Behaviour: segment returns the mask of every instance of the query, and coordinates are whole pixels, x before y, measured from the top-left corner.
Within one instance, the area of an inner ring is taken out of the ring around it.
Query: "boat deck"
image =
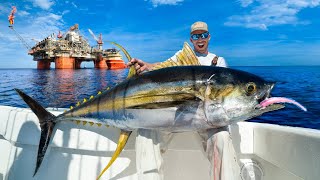
[[[40,179],[52,180],[61,179],[75,179],[82,180],[95,179],[108,162],[115,149],[119,134],[119,129],[85,125],[78,125],[74,123],[58,123],[52,141],[42,164],[36,176],[32,177],[34,172],[37,149],[40,133],[36,116],[28,109],[4,106],[0,106],[0,180],[7,179],[23,180]],[[315,180],[320,177],[320,131],[316,130],[246,122],[241,122],[231,126],[231,131],[233,142],[241,168],[244,179],[262,179],[267,180],[286,179],[291,180],[306,179]],[[189,132],[175,135],[167,151],[164,155],[164,180],[176,180],[180,179],[189,180],[199,179],[204,180],[209,178],[209,163],[203,152],[196,133]],[[128,143],[121,155],[104,175],[102,179],[138,180],[136,172],[136,162],[134,146],[136,132],[129,139]],[[48,108],[55,114],[61,113],[64,109],[56,109]]]

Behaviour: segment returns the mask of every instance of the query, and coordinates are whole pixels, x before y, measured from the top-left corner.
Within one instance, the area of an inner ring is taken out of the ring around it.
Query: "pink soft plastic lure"
[[[272,104],[279,103],[290,103],[295,105],[302,109],[303,111],[307,111],[307,109],[302,105],[294,100],[282,97],[272,97],[267,99],[266,99],[261,102],[260,105],[263,109],[264,108]]]

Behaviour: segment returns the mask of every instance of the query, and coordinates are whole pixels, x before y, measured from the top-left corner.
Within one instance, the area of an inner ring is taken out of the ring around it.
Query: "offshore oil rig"
[[[78,24],[73,25],[66,33],[62,35],[60,31],[58,35],[56,36],[53,34],[47,37],[41,41],[37,42],[35,46],[28,48],[29,50],[28,54],[32,56],[34,61],[37,61],[37,69],[50,69],[51,63],[55,63],[55,69],[81,69],[81,63],[85,61],[88,62],[93,62],[95,68],[104,69],[120,69],[127,68],[118,49],[113,48],[109,49],[103,49],[102,47],[103,43],[101,33],[97,39],[89,28],[89,30],[97,42],[97,47],[91,47],[87,41],[80,35],[79,30]],[[22,37],[19,39],[23,41]]]

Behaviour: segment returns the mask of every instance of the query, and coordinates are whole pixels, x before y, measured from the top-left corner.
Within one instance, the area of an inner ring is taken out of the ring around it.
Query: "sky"
[[[88,40],[92,47],[97,44],[88,31],[90,28],[97,36],[101,33],[104,41],[115,41],[127,49],[131,56],[149,62],[156,62],[163,61],[169,58],[182,48],[184,42],[189,40],[191,24],[197,21],[205,21],[208,25],[211,36],[209,51],[225,58],[230,66],[281,66],[304,65],[320,65],[320,0],[207,0],[203,1],[195,0],[77,0],[1,0],[0,5],[0,68],[36,68],[36,63],[31,56],[27,54],[28,50],[18,38],[14,31],[8,28],[8,16],[11,10],[11,6],[16,6],[17,10],[14,27],[15,31],[31,46],[35,45],[36,40],[40,40],[54,33],[58,34],[59,30],[65,32],[74,24],[79,24],[80,33]],[[103,48],[110,48],[114,47],[106,42]]]

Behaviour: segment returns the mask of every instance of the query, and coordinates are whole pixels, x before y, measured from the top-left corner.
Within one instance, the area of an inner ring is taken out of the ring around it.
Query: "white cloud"
[[[57,21],[62,20],[62,16],[60,15],[55,14],[51,13],[49,13],[45,16],[40,16],[36,18],[36,22],[45,23],[51,23],[49,24],[53,23],[52,24],[57,23]]]
[[[177,5],[185,0],[150,0],[154,8],[155,7],[156,7],[160,5]]]
[[[29,12],[25,11],[21,10],[23,11],[19,11],[19,15],[22,16],[26,16],[30,14]]]
[[[67,14],[71,12],[70,10],[65,10],[62,12],[62,16],[63,15]]]
[[[242,7],[246,7],[253,3],[254,0],[239,0],[238,2],[240,3]]]
[[[74,2],[70,3],[72,4],[74,8],[78,8],[78,7]]]
[[[278,25],[291,24],[295,25],[298,24],[308,24],[308,21],[298,20],[297,15],[302,9],[307,8],[312,8],[320,5],[320,0],[239,0],[241,6],[250,11],[245,13],[241,15],[236,15],[230,16],[225,24],[227,26],[236,26],[250,28],[254,28],[263,30],[267,30],[269,26],[274,26]]]
[[[39,7],[46,10],[50,9],[51,6],[55,4],[54,3],[52,0],[34,0],[33,3],[34,6]]]
[[[11,8],[12,6],[8,3],[1,3],[0,6],[0,15],[5,15],[6,16],[10,14],[8,13],[10,13],[12,9]]]

